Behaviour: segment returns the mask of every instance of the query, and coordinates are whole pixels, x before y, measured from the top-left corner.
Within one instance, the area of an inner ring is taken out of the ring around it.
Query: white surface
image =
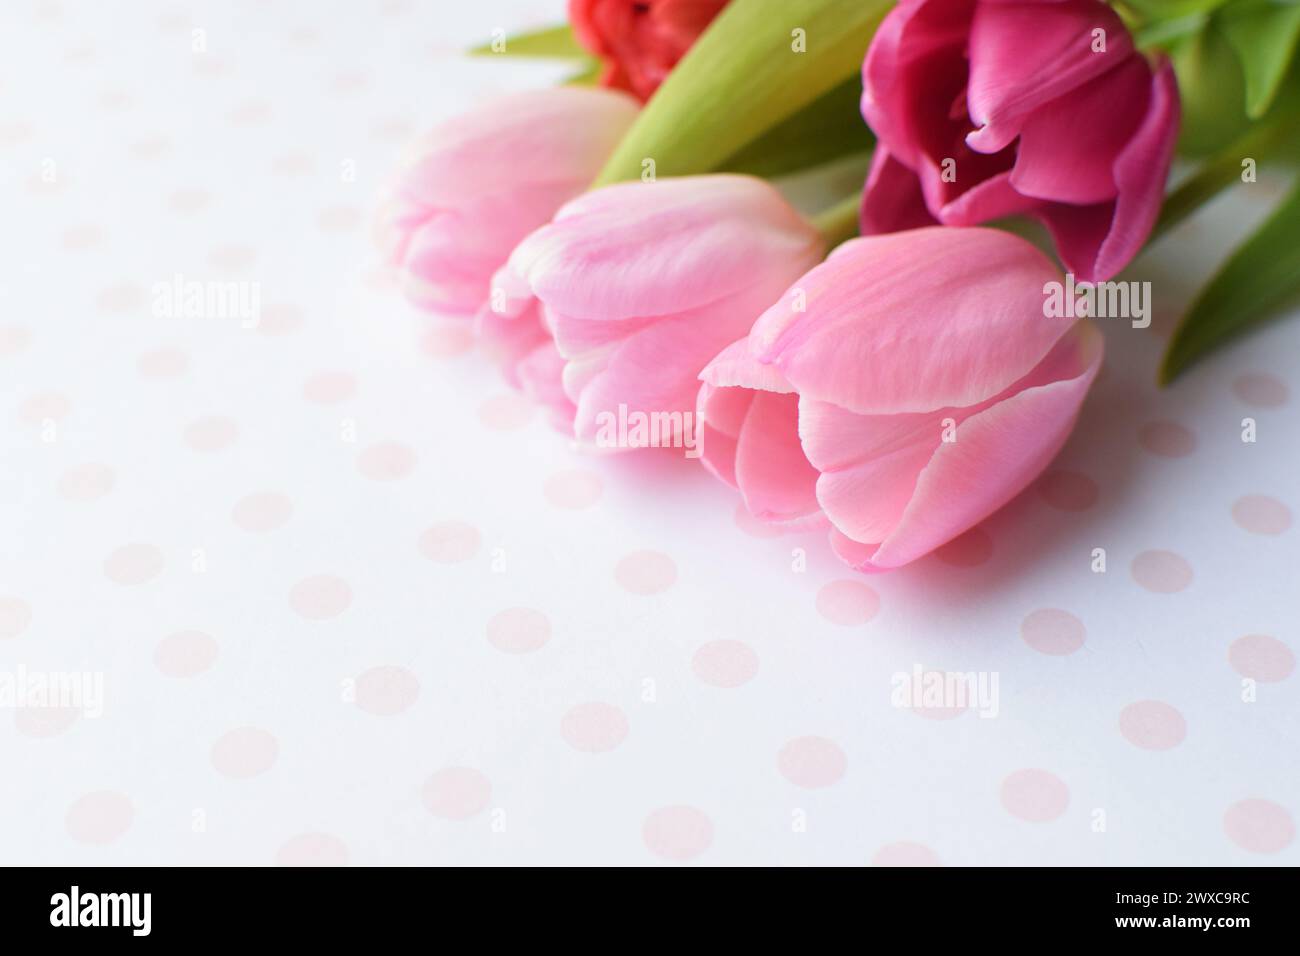
[[[1230,239],[1280,194],[1274,181],[1240,189],[1135,266],[1132,277],[1152,280],[1161,317],[1145,332],[1108,324],[1108,367],[1058,465],[1097,482],[1097,505],[1067,513],[1031,490],[984,526],[992,555],[970,568],[932,557],[902,572],[862,579],[838,565],[821,537],[758,538],[737,528],[735,495],[680,458],[582,459],[535,414],[512,429],[519,407],[481,355],[432,356],[420,346],[430,326],[380,278],[365,222],[402,145],[421,129],[496,92],[549,81],[546,67],[458,61],[452,53],[493,30],[556,20],[560,3],[102,3],[6,2],[0,17],[2,483],[0,592],[31,609],[30,624],[0,643],[0,669],[102,671],[107,698],[101,719],[0,715],[0,854],[7,863],[271,863],[297,833],[322,832],[350,863],[649,863],[664,843],[642,829],[657,808],[686,804],[709,818],[711,838],[694,859],[707,863],[865,863],[900,840],[925,846],[944,864],[1296,864],[1300,725],[1294,672],[1245,703],[1228,647],[1248,633],[1300,647],[1296,596],[1300,533],[1248,534],[1231,516],[1239,497],[1264,494],[1296,508],[1300,321],[1271,325],[1162,392],[1151,385],[1167,324]],[[999,675],[999,715],[934,720],[891,706],[891,675],[915,666]],[[190,279],[260,282],[265,326],[153,316],[149,289],[179,273]],[[453,765],[477,769],[491,786],[483,810],[460,822],[429,813],[421,789],[433,773]],[[349,680],[380,664],[402,667],[419,682],[418,698],[401,714],[379,717],[350,702]],[[1064,813],[1029,823],[1003,805],[1003,780],[1025,767],[1050,771],[1069,792]],[[1186,719],[1186,739],[1168,751],[1141,749],[1120,733],[1120,711],[1146,698],[1167,702]],[[563,715],[588,700],[619,708],[630,731],[610,752],[580,753],[561,734]],[[787,779],[777,755],[802,736],[827,737],[845,757],[842,777],[814,790]],[[489,619],[515,605],[538,609],[551,621],[550,641],[533,653],[505,654],[486,639]],[[1064,657],[1037,652],[1021,636],[1022,620],[1039,608],[1063,608],[1084,622],[1087,643]],[[740,640],[758,657],[757,675],[735,689],[707,685],[691,662],[704,643]],[[209,633],[220,652],[207,671],[167,677],[154,660],[160,641],[187,628]],[[350,585],[351,606],[330,620],[305,620],[289,603],[295,583],[324,573]],[[855,627],[819,615],[819,592],[838,580],[859,580],[879,597],[879,613]],[[677,580],[652,597],[629,593],[614,578],[621,557],[645,549],[670,556]],[[1155,594],[1136,584],[1130,562],[1150,548],[1181,554],[1195,574],[1182,592]],[[218,739],[247,725],[275,738],[274,763],[253,777],[233,778]],[[452,519],[477,528],[482,546],[462,563],[433,563],[418,548],[425,528]],[[292,515],[275,530],[250,534],[231,519],[237,501],[263,490],[286,495]],[[104,570],[115,550],[134,541],[155,546],[164,564],[150,581],[121,586]],[[573,470],[596,475],[604,491],[590,508],[557,508],[544,491],[549,477]],[[397,481],[364,477],[365,449],[388,440],[414,452],[415,468]],[[1196,449],[1176,459],[1144,451],[1138,430],[1160,419],[1189,429]],[[1232,386],[1245,373],[1273,375],[1292,395],[1276,408],[1246,405]],[[112,469],[112,489],[92,500],[69,500],[66,473],[89,461]],[[237,427],[232,443],[195,451],[186,429],[214,415]],[[333,404],[307,400],[304,384],[331,370],[352,377]],[[1254,798],[1279,805],[1272,818],[1224,824],[1230,806]],[[1273,853],[1243,848],[1240,829],[1259,829]],[[1258,443],[1240,442],[1242,417],[1258,420]],[[206,29],[207,53],[191,53],[191,27]],[[1095,547],[1108,550],[1107,574],[1088,567]],[[807,571],[792,571],[792,548],[806,548]],[[55,161],[56,183],[40,182],[44,160]],[[97,812],[130,806],[117,824]]]

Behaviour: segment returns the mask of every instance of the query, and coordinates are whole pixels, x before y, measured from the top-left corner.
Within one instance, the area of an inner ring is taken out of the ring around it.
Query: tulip
[[[902,0],[882,23],[864,59],[862,114],[880,139],[865,188],[861,220],[863,235],[934,224],[967,226],[1024,213],[1047,225],[1066,268],[1084,281],[1104,281],[1120,271],[1141,249],[1159,212],[1179,125],[1179,98],[1174,74],[1167,61],[1152,69],[1115,13],[1102,0]]]
[[[643,100],[648,99],[728,0],[570,0],[569,17],[578,41],[604,62],[601,84],[631,92]]]
[[[563,87],[516,94],[492,101],[440,125],[428,135],[412,161],[400,175],[380,214],[377,238],[389,262],[396,267],[403,290],[418,306],[451,314],[473,314],[487,299],[490,279],[522,237],[549,220],[559,207],[588,187],[639,110],[636,101],[621,92],[575,87]]]
[[[740,490],[749,511],[760,520],[797,527],[829,525],[832,547],[843,560],[859,570],[882,570],[910,563],[977,524],[1020,492],[1044,469],[1066,440],[1102,357],[1101,336],[1089,323],[1045,314],[1044,295],[1061,278],[1044,254],[1017,236],[987,228],[929,228],[849,241],[809,273],[758,319],[749,335],[723,350],[702,372],[696,424],[703,464],[718,477]]]
[[[629,415],[674,423],[674,442],[693,443],[693,434],[683,434],[694,412],[699,372],[723,346],[741,336],[790,283],[823,257],[825,245],[819,234],[765,181],[747,176],[712,175],[612,185],[586,194],[565,205],[550,223],[525,238],[493,281],[493,302],[478,317],[483,337],[506,354],[509,377],[548,406],[583,443],[609,447],[606,426]],[[656,443],[631,439],[623,448]]]

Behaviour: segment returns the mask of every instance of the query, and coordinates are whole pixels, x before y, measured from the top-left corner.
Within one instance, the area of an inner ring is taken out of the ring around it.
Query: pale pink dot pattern
[[[1003,807],[1013,816],[1028,822],[1047,822],[1057,819],[1065,813],[1069,803],[1069,791],[1066,785],[1060,778],[1046,770],[1031,768],[1018,770],[1005,777],[1001,785],[1000,798]]]
[[[434,326],[425,330],[420,337],[419,347],[422,353],[435,359],[448,358],[463,355],[472,350],[475,341],[472,327],[467,323],[448,323]]]
[[[1196,449],[1196,437],[1185,427],[1176,423],[1163,421],[1145,423],[1139,430],[1138,439],[1140,446],[1146,451],[1159,457],[1178,458],[1188,456]]]
[[[211,753],[211,761],[214,768],[223,775],[235,779],[247,779],[261,774],[272,768],[278,758],[279,744],[275,737],[267,731],[256,727],[242,727],[227,732],[214,743]]]
[[[35,129],[31,124],[25,121],[17,121],[0,124],[0,146],[13,146],[28,140],[34,135]]]
[[[454,820],[466,820],[483,811],[491,799],[491,783],[485,775],[476,769],[465,767],[448,767],[433,773],[425,782],[422,789],[422,800],[428,812],[439,818]]]
[[[208,261],[215,267],[229,271],[236,271],[250,267],[257,261],[257,253],[250,247],[239,244],[231,244],[215,247],[208,253]]]
[[[105,464],[97,462],[87,462],[73,467],[64,472],[58,483],[58,491],[61,497],[70,501],[93,501],[108,495],[114,488],[116,479],[113,469]]]
[[[105,845],[117,840],[130,828],[134,815],[134,809],[130,800],[125,794],[115,791],[106,790],[88,793],[77,799],[68,809],[65,819],[65,826],[71,838],[76,842],[94,845]]]
[[[1237,397],[1246,404],[1263,408],[1274,408],[1285,404],[1289,397],[1289,390],[1286,384],[1275,376],[1265,373],[1251,373],[1242,375],[1234,380],[1232,387]]]
[[[733,517],[735,525],[744,533],[754,538],[773,538],[782,536],[785,532],[782,528],[762,521],[752,515],[743,501],[737,504]]]
[[[348,232],[356,230],[362,222],[362,214],[355,206],[332,206],[322,210],[318,216],[317,225],[323,232]]]
[[[195,213],[206,207],[211,201],[211,194],[204,189],[182,189],[171,194],[168,199],[168,206],[172,211],[182,215],[187,215]]]
[[[352,603],[352,590],[346,581],[334,575],[322,574],[302,579],[293,586],[290,592],[289,601],[294,611],[307,620],[318,621],[334,618],[346,611]]]
[[[234,125],[242,127],[250,127],[265,123],[272,113],[269,103],[263,100],[249,100],[240,104],[227,114],[227,119]]]
[[[1282,502],[1272,497],[1261,495],[1248,495],[1237,500],[1232,507],[1232,517],[1236,524],[1249,533],[1263,535],[1280,535],[1291,527],[1292,520],[1290,509]]]
[[[357,382],[353,374],[343,371],[324,371],[314,375],[305,382],[302,390],[304,398],[314,403],[328,405],[345,401],[353,397],[357,390]]]
[[[219,654],[218,644],[209,634],[196,630],[183,630],[172,633],[160,641],[154,650],[154,663],[158,670],[167,677],[180,678],[193,677],[206,671],[212,667]]]
[[[103,289],[98,295],[96,301],[97,308],[102,311],[117,314],[144,309],[147,300],[144,292],[139,286],[129,283],[122,283]]]
[[[303,323],[302,311],[298,307],[288,304],[278,303],[269,305],[262,309],[260,317],[256,327],[259,333],[270,336],[281,336],[293,333],[300,328]]]
[[[59,421],[67,417],[71,410],[71,402],[64,394],[56,392],[44,392],[32,396],[25,400],[20,408],[20,416],[23,421],[30,424],[39,424],[46,421]]]
[[[561,472],[551,475],[544,484],[544,494],[548,501],[556,507],[568,510],[581,510],[592,506],[598,502],[603,492],[603,484],[598,474],[588,471],[575,469]]]
[[[706,813],[692,806],[678,805],[663,807],[655,810],[646,817],[642,829],[643,842],[652,853],[665,860],[680,862],[691,860],[706,851],[713,842],[713,823]]]
[[[30,604],[26,601],[17,597],[5,596],[0,598],[0,639],[10,639],[15,638],[22,634],[30,624],[33,614]]]
[[[293,152],[280,155],[273,160],[272,169],[276,174],[288,176],[299,176],[310,172],[314,167],[314,162],[309,155],[298,152]]]
[[[1237,639],[1229,646],[1228,659],[1231,667],[1241,676],[1263,682],[1270,683],[1284,680],[1292,674],[1295,668],[1295,656],[1286,643],[1267,635],[1250,634]]]
[[[703,683],[720,688],[734,688],[746,684],[756,676],[759,666],[758,654],[748,645],[736,640],[715,640],[707,643],[698,648],[692,659],[692,670]]]
[[[369,446],[358,455],[357,463],[360,474],[369,479],[379,481],[399,480],[408,476],[414,471],[417,459],[413,450],[407,445],[394,441],[382,441]]]
[[[69,730],[79,717],[80,712],[76,707],[20,707],[14,710],[14,725],[17,732],[29,738],[40,739],[57,736]]]
[[[915,714],[930,720],[943,721],[957,718],[969,709],[970,700],[968,696],[957,697],[958,694],[969,695],[969,686],[965,684],[957,685],[947,679],[946,673],[940,671],[926,671],[922,673],[919,697],[914,697],[909,708]],[[941,700],[931,703],[926,703],[926,691],[929,686],[944,687],[944,696]],[[935,682],[932,686],[925,682]]]
[[[964,568],[976,567],[987,562],[993,551],[993,543],[991,538],[982,528],[976,527],[967,531],[938,548],[935,553],[939,561],[950,566]]]
[[[267,532],[280,527],[288,521],[292,513],[292,503],[285,495],[274,492],[260,492],[246,496],[236,503],[232,511],[232,521],[238,527],[246,531],[258,533]]]
[[[510,394],[505,394],[487,400],[479,407],[478,416],[481,423],[490,430],[509,431],[520,429],[529,423],[533,416],[534,407],[522,397]]]
[[[113,582],[120,585],[138,585],[148,582],[160,574],[164,566],[164,556],[160,549],[149,543],[131,543],[118,548],[105,559],[103,567],[105,575]]]
[[[283,867],[340,867],[348,865],[349,853],[347,846],[338,838],[330,834],[321,832],[309,832],[296,835],[280,846],[275,855],[275,865]]]
[[[629,732],[629,722],[624,712],[616,706],[602,702],[587,702],[576,706],[567,711],[561,721],[561,734],[564,740],[575,749],[587,753],[600,753],[612,750],[625,740]]]
[[[31,339],[31,333],[25,327],[9,325],[0,328],[0,355],[12,355],[26,348]]]
[[[1086,628],[1081,620],[1069,612],[1054,608],[1043,608],[1031,612],[1021,624],[1021,636],[1027,645],[1040,653],[1056,656],[1062,656],[1074,653],[1084,645],[1086,638]]]
[[[1238,846],[1252,853],[1273,853],[1281,851],[1293,842],[1295,835],[1295,826],[1289,810],[1268,799],[1252,798],[1237,802],[1230,806],[1224,816],[1224,829],[1229,839]]]
[[[227,448],[238,439],[238,426],[232,419],[218,416],[208,416],[194,421],[185,429],[184,438],[186,445],[196,452],[216,452]]]
[[[1037,493],[1044,502],[1055,509],[1068,512],[1080,512],[1088,510],[1096,504],[1099,496],[1099,490],[1096,482],[1088,476],[1077,472],[1061,470],[1045,473],[1036,485]]]
[[[420,687],[418,679],[407,669],[394,665],[383,665],[368,669],[358,676],[355,686],[355,701],[358,708],[370,714],[378,716],[393,716],[403,713],[414,705],[419,695]]]
[[[64,250],[71,252],[78,252],[88,250],[99,246],[103,240],[103,234],[99,227],[91,224],[68,227],[62,234],[60,238],[60,244]]]
[[[664,592],[675,583],[677,576],[676,565],[672,558],[660,552],[649,550],[644,550],[631,553],[620,559],[615,568],[615,579],[620,586],[633,594],[649,596]]]
[[[428,560],[442,564],[458,563],[472,559],[478,552],[481,546],[481,534],[475,527],[464,522],[456,521],[445,521],[432,525],[422,533],[419,542],[419,550]]]
[[[187,371],[190,361],[188,354],[177,348],[162,348],[141,355],[137,363],[137,370],[141,377],[148,380],[164,380],[179,377]]]
[[[789,740],[779,751],[777,760],[778,768],[782,776],[791,783],[806,789],[817,789],[831,786],[843,778],[847,768],[847,758],[842,749],[832,740],[817,736],[806,736]]]
[[[879,611],[879,599],[875,591],[860,581],[842,579],[825,584],[819,589],[816,600],[817,611],[823,618],[832,623],[848,627],[860,626],[872,620]]]
[[[132,143],[129,149],[134,157],[145,160],[158,158],[164,155],[171,149],[171,145],[166,139],[159,137],[151,137]]]
[[[1119,725],[1122,735],[1133,745],[1146,750],[1167,750],[1177,746],[1185,739],[1187,730],[1186,721],[1180,711],[1166,703],[1154,700],[1145,700],[1128,705],[1120,712]]]
[[[876,851],[871,860],[871,865],[879,867],[936,867],[942,865],[937,854],[927,846],[915,842],[901,841],[883,846]]]
[[[1189,586],[1193,577],[1193,570],[1184,558],[1172,552],[1161,550],[1149,550],[1141,553],[1134,558],[1130,569],[1135,582],[1148,591],[1165,594],[1175,593],[1183,590]]]
[[[548,617],[540,611],[531,608],[515,607],[500,612],[491,618],[487,625],[487,637],[490,644],[501,651],[513,654],[529,653],[540,649],[550,640],[552,628]]]

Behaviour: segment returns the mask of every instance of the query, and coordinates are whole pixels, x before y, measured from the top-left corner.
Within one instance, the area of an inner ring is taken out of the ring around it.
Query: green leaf
[[[1239,2],[1220,11],[1216,18],[1226,40],[1238,56],[1245,76],[1246,112],[1254,120],[1266,112],[1280,88],[1300,39],[1300,5],[1282,5],[1266,0]]]
[[[854,75],[779,125],[771,129],[720,164],[718,169],[769,178],[820,165],[845,156],[869,151],[874,144],[874,137],[862,118],[860,111],[861,81]]]
[[[578,43],[569,24],[553,27],[493,40],[467,51],[472,56],[509,56],[566,59],[591,59],[590,53]]]
[[[719,14],[646,105],[596,181],[600,185],[641,176],[643,160],[653,159],[658,176],[687,175],[715,170],[744,147],[859,72],[865,52],[878,23],[892,5],[892,0],[732,0]]]
[[[1145,23],[1176,19],[1193,14],[1205,13],[1225,4],[1230,0],[1120,0],[1115,4],[1122,8],[1131,10]]]
[[[1239,60],[1214,20],[1203,29],[1181,39],[1168,49],[1177,76],[1182,107],[1182,117],[1178,147],[1180,154],[1196,157],[1210,155],[1244,134],[1250,122],[1245,112],[1245,81]]]
[[[1174,334],[1164,358],[1159,375],[1161,385],[1170,382],[1190,364],[1235,336],[1271,317],[1276,310],[1300,293],[1300,182],[1297,183],[1264,224],[1238,248],[1202,291]]]

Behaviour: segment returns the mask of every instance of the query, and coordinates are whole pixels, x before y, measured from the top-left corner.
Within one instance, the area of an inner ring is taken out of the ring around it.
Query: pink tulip
[[[587,188],[637,114],[635,99],[620,92],[576,87],[560,87],[512,95],[492,101],[440,125],[428,135],[412,161],[400,175],[380,215],[377,237],[389,261],[397,268],[403,289],[414,302],[428,309],[455,314],[473,314],[487,299],[490,279],[522,237],[549,220],[561,205]]]
[[[859,570],[883,570],[912,562],[977,524],[1025,488],[1055,455],[1067,438],[1102,356],[1101,336],[1088,322],[1045,316],[1045,294],[1060,277],[1043,253],[1011,234],[987,228],[930,228],[846,242],[758,319],[749,335],[726,348],[703,370],[697,417],[702,461],[713,473],[740,490],[751,514],[765,521],[805,527],[829,524],[832,546],[842,559]]]
[[[505,353],[510,377],[569,425],[580,442],[607,445],[600,430],[621,411],[646,416],[679,414],[683,424],[693,416],[700,371],[722,347],[745,333],[757,318],[796,278],[822,258],[825,245],[817,232],[767,182],[746,176],[715,175],[618,184],[587,193],[563,207],[552,222],[525,238],[493,281],[493,304],[479,315],[481,333]]]
[[[1033,215],[1049,228],[1066,268],[1084,281],[1102,281],[1119,272],[1141,249],[1158,215],[1179,125],[1179,100],[1175,76],[1166,61],[1153,72],[1113,9],[1099,0],[902,0],[882,23],[864,59],[862,113],[880,139],[866,185],[861,222],[864,235],[934,224],[967,226],[1017,214]]]

